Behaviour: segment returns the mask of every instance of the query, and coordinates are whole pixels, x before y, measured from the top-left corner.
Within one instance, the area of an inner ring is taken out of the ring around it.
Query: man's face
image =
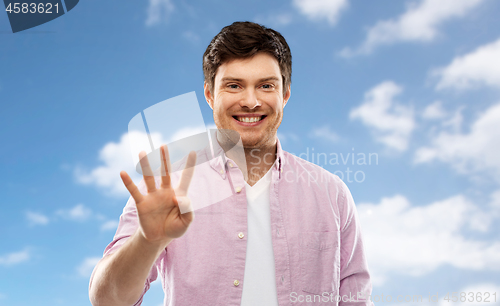
[[[250,58],[244,59],[236,59],[226,62],[219,67],[215,77],[213,95],[210,91],[207,84],[205,84],[205,97],[213,110],[215,125],[220,129],[230,129],[239,133],[245,148],[258,148],[275,144],[275,136],[283,116],[283,109],[290,96],[290,85],[283,96],[283,84],[278,61],[271,55],[261,52]]]

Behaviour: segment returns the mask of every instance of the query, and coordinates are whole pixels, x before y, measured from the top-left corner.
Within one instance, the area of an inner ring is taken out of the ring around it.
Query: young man
[[[165,305],[285,305],[296,304],[319,305],[371,305],[371,301],[361,298],[371,294],[371,284],[362,244],[360,229],[353,200],[348,188],[339,178],[319,167],[283,151],[277,137],[277,130],[283,118],[283,110],[290,97],[291,69],[291,53],[285,40],[278,32],[250,22],[236,22],[220,31],[208,46],[203,59],[205,99],[213,110],[214,120],[219,132],[216,144],[220,152],[228,129],[237,132],[241,137],[245,155],[243,159],[232,156],[210,160],[205,168],[194,167],[197,156],[193,151],[187,158],[182,175],[167,171],[162,177],[145,176],[138,188],[124,171],[120,174],[131,196],[122,214],[117,232],[91,277],[89,292],[93,305],[140,305],[144,294],[160,274],[165,294]],[[181,210],[204,196],[203,192],[187,197],[188,191],[202,186],[189,186],[194,171],[209,182],[211,177],[220,177],[215,189],[232,189],[232,196],[198,211],[182,214]],[[162,147],[162,165],[170,169],[167,147]],[[151,169],[143,153],[140,164],[145,174]]]

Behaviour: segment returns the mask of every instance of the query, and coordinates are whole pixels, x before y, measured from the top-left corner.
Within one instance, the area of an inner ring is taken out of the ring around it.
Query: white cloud
[[[442,299],[438,306],[476,306],[495,305],[499,305],[500,300],[497,296],[500,291],[500,285],[491,283],[481,283],[477,284],[470,285],[460,290],[455,294],[456,298],[455,302]],[[466,300],[463,302],[460,300],[461,296],[460,297],[461,292],[466,292]],[[473,292],[474,296],[473,302],[470,302],[470,292]],[[450,299],[454,299],[453,295],[454,294],[450,293]],[[487,297],[488,302],[485,301]]]
[[[113,231],[117,229],[118,225],[119,222],[114,220],[109,220],[102,224],[101,228],[101,231],[109,231],[113,230]]]
[[[454,58],[447,67],[435,69],[432,73],[433,75],[439,77],[439,80],[436,89],[440,90],[448,88],[462,90],[478,87],[482,85],[500,88],[500,59],[500,39],[492,43],[480,47],[468,54]]]
[[[498,173],[500,173],[500,160],[498,153],[500,149],[500,104],[496,104],[488,109],[472,124],[469,133],[441,131],[438,135],[434,137],[430,145],[417,150],[415,156],[415,163],[427,163],[436,160],[446,163],[448,163],[460,173],[469,173],[484,172],[490,174],[499,181]]]
[[[76,269],[79,275],[83,277],[88,278],[90,277],[94,268],[97,264],[101,258],[99,257],[89,257],[84,259],[84,260]]]
[[[499,212],[500,212],[500,190],[496,190],[491,196],[491,205],[493,209]]]
[[[402,151],[407,149],[410,136],[415,126],[413,111],[411,107],[404,106],[399,104],[394,101],[394,97],[400,94],[403,89],[392,81],[386,81],[371,89],[366,93],[362,105],[350,111],[350,119],[359,119],[367,126],[371,128],[376,140],[395,150]]]
[[[92,215],[92,210],[86,207],[82,204],[79,204],[74,207],[70,209],[65,210],[63,209],[56,211],[56,214],[67,220],[69,220],[81,222],[88,220]]]
[[[463,234],[464,230],[471,231],[487,232],[492,221],[491,214],[480,210],[462,195],[455,196],[423,206],[412,206],[404,196],[397,195],[389,198],[383,198],[378,204],[366,203],[357,204],[357,208],[363,230],[364,243],[366,248],[366,254],[376,286],[382,284],[393,274],[416,276],[424,275],[433,271],[440,266],[447,264],[460,269],[475,270],[487,270],[500,271],[500,241],[482,241],[467,239]]]
[[[446,118],[441,124],[443,127],[447,127],[451,128],[451,130],[456,132],[456,133],[460,132],[462,128],[463,118],[462,111],[463,111],[465,107],[464,106],[460,106],[454,111],[455,112]]]
[[[116,196],[128,196],[129,194],[124,186],[119,174],[124,169],[136,183],[141,179],[134,167],[135,164],[131,155],[131,147],[129,143],[130,133],[126,133],[121,136],[120,142],[117,143],[113,142],[106,143],[99,153],[99,160],[104,164],[93,169],[89,172],[79,167],[75,169],[75,175],[78,182],[85,184],[94,185],[104,189],[109,195]],[[135,137],[138,138],[145,138],[143,137]]]
[[[26,217],[28,221],[31,226],[40,225],[47,225],[49,222],[49,218],[46,216],[40,213],[29,211],[26,212]]]
[[[327,140],[332,142],[336,142],[339,140],[339,136],[335,132],[331,130],[329,126],[326,125],[322,127],[314,128],[310,133],[310,137],[315,138],[317,138],[321,140]]]
[[[441,24],[453,18],[461,17],[467,14],[472,9],[480,4],[483,0],[463,0],[459,1],[453,0],[422,0],[418,2],[413,1],[408,3],[406,12],[394,19],[384,20],[378,22],[368,30],[367,36],[365,40],[359,48],[355,50],[348,48],[343,49],[340,53],[341,56],[348,57],[360,54],[369,54],[377,47],[381,45],[386,45],[404,41],[421,42],[428,42],[434,40],[439,33],[438,29]]]
[[[450,111],[445,110],[443,106],[441,101],[436,101],[425,108],[421,114],[422,119],[429,121],[433,121],[433,123],[438,123],[439,126],[434,125],[430,131],[431,134],[435,134],[436,130],[442,130],[440,131],[448,130],[456,132],[454,133],[460,132],[462,128],[463,118],[463,111],[465,108],[465,106],[461,106],[457,107],[454,111],[448,110]]]
[[[333,25],[337,23],[340,13],[347,8],[348,4],[348,0],[293,0],[293,4],[299,11],[301,13],[306,16],[310,19],[315,21],[319,21],[326,20],[329,24]]]
[[[428,119],[432,120],[437,119],[441,119],[447,116],[447,114],[442,105],[442,101],[436,101],[433,103],[428,105],[424,110],[422,116],[424,119]]]
[[[30,251],[26,249],[23,251],[15,252],[0,256],[0,265],[3,266],[10,266],[18,264],[29,260],[31,256]]]
[[[147,18],[145,22],[147,26],[152,26],[161,23],[161,19],[166,17],[170,15],[170,13],[174,11],[175,7],[171,0],[149,0],[149,5],[147,11]]]

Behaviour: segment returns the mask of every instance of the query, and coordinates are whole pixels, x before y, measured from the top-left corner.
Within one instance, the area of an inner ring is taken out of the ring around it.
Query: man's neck
[[[265,146],[258,148],[244,148],[247,167],[248,175],[247,183],[252,186],[262,178],[269,170],[273,165],[275,163],[277,151],[277,142],[275,142],[274,145]]]
[[[227,156],[235,162],[245,175],[245,171],[248,175],[245,178],[248,184],[252,186],[262,178],[272,166],[275,163],[277,151],[277,138],[273,137],[265,144],[255,147],[241,147],[240,139],[238,134],[227,130],[222,131],[218,130],[217,136],[217,140],[225,152]],[[239,147],[240,148],[235,150],[233,149]]]

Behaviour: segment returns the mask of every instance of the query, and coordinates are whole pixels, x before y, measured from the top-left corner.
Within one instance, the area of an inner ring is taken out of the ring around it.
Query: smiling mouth
[[[259,121],[263,120],[266,116],[264,115],[262,116],[257,116],[253,117],[245,116],[233,116],[233,118],[241,122],[250,123],[258,122]]]

